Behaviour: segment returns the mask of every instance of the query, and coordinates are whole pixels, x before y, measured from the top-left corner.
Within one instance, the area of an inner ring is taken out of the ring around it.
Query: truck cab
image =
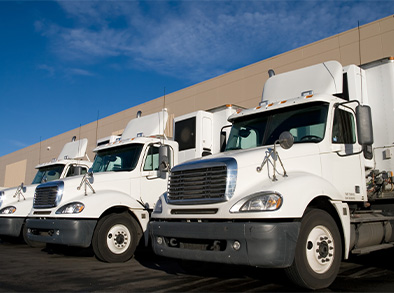
[[[343,67],[338,61],[331,61],[270,77],[264,86],[262,101],[257,107],[240,111],[229,117],[232,126],[225,152],[220,154],[183,163],[171,169],[167,192],[160,197],[158,207],[153,213],[150,228],[154,252],[159,255],[189,260],[245,265],[269,268],[284,268],[289,278],[296,284],[304,288],[317,289],[329,286],[336,277],[342,258],[348,258],[350,253],[360,254],[391,247],[394,239],[392,229],[394,209],[389,200],[394,197],[392,172],[394,164],[389,153],[393,146],[392,134],[386,130],[393,110],[394,92],[391,85],[394,77],[394,64],[392,58],[359,67],[355,65]],[[379,155],[382,150],[386,157]]]
[[[62,178],[72,177],[85,174],[93,163],[88,160],[81,160],[86,156],[87,138],[66,143],[57,159],[53,159],[49,162],[40,164],[36,166],[37,172],[31,184],[27,185],[22,184],[17,187],[7,189],[0,191],[0,237],[6,238],[9,237],[17,237],[22,236],[27,244],[34,245],[28,239],[26,235],[27,231],[25,223],[28,214],[32,208],[35,189],[40,183],[48,182]]]
[[[183,149],[179,151],[178,142],[167,138],[164,133],[169,115],[166,110],[153,114],[132,119],[126,127],[120,139],[112,143],[98,146],[94,151],[96,155],[92,168],[83,178],[68,178],[43,184],[37,186],[32,210],[27,221],[28,238],[34,241],[84,247],[92,246],[97,259],[108,262],[124,262],[131,258],[141,238],[148,240],[147,228],[151,212],[154,208],[159,196],[166,190],[169,170],[179,162],[179,157],[186,160],[202,156],[202,152],[214,153],[221,150],[217,141],[212,139],[212,132],[217,130],[217,136],[221,136],[221,129],[213,124],[224,110],[227,114],[224,118],[220,117],[223,125],[229,124],[226,118],[236,110],[228,107],[219,111],[197,111],[174,119],[174,133],[180,133],[179,142]],[[211,119],[211,123],[201,123],[203,119]],[[193,119],[195,124],[181,122]]]

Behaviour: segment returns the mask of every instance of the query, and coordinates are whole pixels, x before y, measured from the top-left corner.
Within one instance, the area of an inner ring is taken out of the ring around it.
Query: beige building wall
[[[20,161],[10,164],[6,166],[6,171],[4,183],[5,186],[16,186],[20,184],[25,181],[26,167],[27,161],[26,159],[21,161]]]
[[[264,83],[268,77],[267,71],[272,68],[277,74],[330,60],[338,60],[342,65],[357,64],[362,64],[386,57],[394,56],[394,15],[387,17],[365,25],[319,41],[244,67],[167,95],[165,99],[165,105],[171,117],[177,116],[198,110],[206,110],[226,104],[233,104],[248,108],[259,104]],[[24,178],[26,184],[32,181],[36,172],[34,168],[37,164],[49,161],[53,158],[57,158],[64,144],[70,141],[73,136],[80,138],[88,138],[88,155],[92,161],[94,157],[93,151],[97,138],[105,137],[113,134],[120,134],[130,119],[135,118],[138,110],[142,111],[144,116],[161,110],[164,104],[163,96],[131,108],[51,138],[0,158],[0,186],[20,185],[19,179]],[[18,179],[12,182],[10,173],[20,172]],[[17,163],[26,161],[25,165]],[[170,127],[168,135],[172,135]]]

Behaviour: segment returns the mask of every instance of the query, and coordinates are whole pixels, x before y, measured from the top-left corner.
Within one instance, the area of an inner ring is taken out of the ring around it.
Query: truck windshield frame
[[[143,144],[138,144],[134,143],[123,146],[114,147],[112,148],[99,151],[98,152],[95,158],[92,168],[93,173],[106,172],[112,172],[130,171],[134,170],[138,162],[138,160],[142,151]]]
[[[44,182],[51,181],[59,179],[64,169],[65,165],[61,164],[53,164],[55,165],[51,165],[39,168],[32,183],[33,184],[40,184]]]
[[[269,145],[273,145],[283,131],[289,131],[294,137],[294,143],[320,143],[325,137],[329,104],[324,102],[314,102],[312,103],[306,103],[274,110],[262,112],[248,116],[238,118],[233,121],[233,125],[231,129],[227,145],[225,151],[240,149],[246,149]]]

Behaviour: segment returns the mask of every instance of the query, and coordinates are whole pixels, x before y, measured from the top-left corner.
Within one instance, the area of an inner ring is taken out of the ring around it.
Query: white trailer
[[[225,153],[180,164],[171,170],[168,192],[161,196],[152,217],[150,228],[155,254],[182,259],[245,265],[269,268],[284,268],[289,278],[299,286],[314,289],[328,287],[336,278],[342,259],[347,259],[350,254],[362,254],[393,247],[394,193],[393,160],[394,133],[391,129],[394,105],[394,58],[387,58],[361,66],[352,65],[344,67],[335,60],[286,73],[270,76],[264,87],[262,101],[258,107],[238,112],[228,119],[233,123]]]
[[[42,184],[37,187],[32,210],[27,221],[28,238],[34,241],[82,247],[92,246],[97,259],[108,262],[124,262],[132,257],[136,247],[147,228],[151,212],[158,198],[167,188],[168,169],[182,161],[219,152],[221,146],[219,138],[225,133],[223,126],[228,125],[227,118],[235,112],[231,106],[209,111],[198,111],[174,119],[175,142],[163,136],[169,114],[165,110],[151,115],[135,118],[129,122],[120,139],[113,143],[99,146],[95,149],[96,157],[91,170],[83,179],[67,179]],[[149,240],[147,232],[145,240]]]
[[[48,182],[62,178],[71,177],[87,173],[88,169],[92,166],[92,162],[85,159],[88,140],[85,138],[77,141],[74,140],[65,144],[57,159],[55,158],[49,162],[40,164],[35,167],[38,170],[31,185],[24,185],[23,183],[17,187],[7,189],[0,191],[0,237],[5,238],[22,236],[27,244],[34,245],[26,238],[26,218],[32,207],[35,188],[40,184],[44,182]]]

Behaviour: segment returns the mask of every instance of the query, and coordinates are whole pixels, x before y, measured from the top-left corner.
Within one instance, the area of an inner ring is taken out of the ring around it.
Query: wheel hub
[[[308,237],[307,246],[307,256],[308,262],[312,269],[317,273],[323,273],[327,271],[331,266],[334,256],[334,245],[332,236],[330,232],[326,227],[322,226],[318,226],[312,229]]]
[[[118,234],[115,239],[115,242],[118,244],[123,244],[125,240],[125,238],[123,234]]]
[[[317,242],[318,248],[318,253],[320,258],[324,258],[328,256],[329,248],[329,246],[327,242],[326,241],[327,237],[326,236],[322,242]]]
[[[126,226],[119,224],[116,225],[112,227],[107,235],[107,244],[110,251],[116,254],[120,254],[126,251],[130,245],[129,236],[128,236],[130,232],[129,231]]]

